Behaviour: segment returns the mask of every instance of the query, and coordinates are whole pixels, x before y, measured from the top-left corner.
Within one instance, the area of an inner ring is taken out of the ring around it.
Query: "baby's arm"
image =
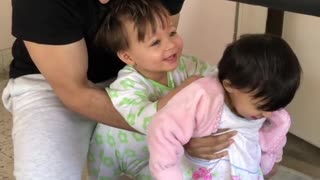
[[[188,77],[192,75],[211,76],[216,76],[218,71],[216,65],[213,65],[201,60],[198,58],[193,56],[183,55],[181,56],[180,67],[178,68],[183,69],[185,69],[186,72]]]
[[[158,180],[162,180],[173,179],[178,180],[182,179],[182,174],[178,163],[184,152],[183,145],[189,141],[191,137],[195,136],[197,137],[210,135],[216,128],[218,116],[220,118],[219,114],[223,103],[223,95],[213,92],[213,95],[208,95],[207,91],[203,87],[198,85],[199,83],[206,84],[211,82],[204,79],[201,79],[192,84],[184,89],[171,99],[168,104],[155,115],[149,127],[147,137],[148,135],[148,141],[150,156],[149,164],[152,175]]]
[[[178,92],[184,87],[188,85],[192,82],[200,78],[200,76],[193,76],[189,78],[182,84],[178,87],[170,92],[166,95],[161,97],[161,95],[150,82],[132,68],[128,67],[124,67],[119,73],[118,77],[110,86],[110,88],[105,88],[110,97],[114,106],[117,110],[128,123],[132,127],[141,133],[146,134],[146,129],[154,114],[166,104],[168,100]]]
[[[159,110],[165,106],[170,99],[184,88],[191,84],[193,82],[201,78],[203,76],[193,75],[187,79],[180,85],[176,88],[171,91],[167,94],[159,99],[158,102],[158,110]]]
[[[183,72],[186,73],[186,80],[180,85],[178,87],[171,91],[166,95],[159,99],[158,106],[158,110],[162,108],[172,97],[184,88],[196,80],[204,76],[212,76],[217,75],[217,67],[201,60],[193,56],[182,55],[180,58],[180,64],[178,68]]]

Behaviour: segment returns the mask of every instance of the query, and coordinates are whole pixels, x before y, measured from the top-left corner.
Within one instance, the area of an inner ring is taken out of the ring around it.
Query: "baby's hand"
[[[202,75],[193,75],[188,78],[187,79],[187,80],[194,81],[199,79],[203,77]]]
[[[193,75],[191,76],[184,81],[183,83],[184,87],[185,87],[195,81],[203,77],[204,76],[198,75]]]

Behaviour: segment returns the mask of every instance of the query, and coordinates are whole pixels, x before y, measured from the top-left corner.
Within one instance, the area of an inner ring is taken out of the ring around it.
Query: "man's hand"
[[[215,159],[221,158],[227,155],[229,153],[226,151],[222,151],[225,149],[230,146],[233,142],[232,137],[237,134],[236,133],[235,131],[231,131],[229,132],[214,136],[210,136],[198,138],[192,138],[184,147],[188,154],[194,157],[210,160]],[[220,130],[216,133],[221,133],[229,130],[227,129],[223,129],[225,130]]]

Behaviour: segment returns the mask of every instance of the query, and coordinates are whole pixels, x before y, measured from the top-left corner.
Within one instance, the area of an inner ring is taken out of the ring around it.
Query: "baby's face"
[[[132,64],[140,73],[149,78],[155,79],[151,77],[171,71],[177,68],[179,64],[179,58],[181,55],[183,47],[183,42],[181,38],[176,31],[176,27],[169,21],[164,24],[157,20],[156,32],[152,32],[151,26],[147,28],[145,39],[142,41],[138,41],[137,30],[134,26],[133,23],[127,22],[125,24],[128,33],[129,49],[126,51],[131,60]]]
[[[230,100],[230,104],[235,112],[234,113],[241,117],[242,117],[249,120],[254,120],[264,118],[268,118],[270,117],[272,112],[261,110],[257,108],[264,103],[261,98],[255,98],[253,92],[248,92],[244,90],[234,89],[230,92],[228,92]]]

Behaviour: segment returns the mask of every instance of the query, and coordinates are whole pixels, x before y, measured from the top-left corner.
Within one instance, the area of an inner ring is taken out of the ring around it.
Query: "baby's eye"
[[[178,33],[176,31],[172,31],[172,33],[171,31],[169,35],[172,36],[176,35]]]
[[[151,45],[151,46],[155,46],[159,44],[160,44],[160,40],[156,40],[152,42]]]

